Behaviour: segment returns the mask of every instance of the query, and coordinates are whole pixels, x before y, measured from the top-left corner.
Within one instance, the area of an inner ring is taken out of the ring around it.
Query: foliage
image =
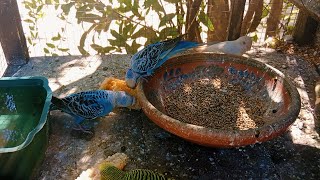
[[[39,39],[39,35],[38,22],[45,14],[44,10],[43,10],[46,5],[50,5],[58,4],[60,0],[24,0],[22,3],[24,6],[28,11],[28,18],[23,21],[29,24],[29,26],[30,36],[27,36],[27,41],[29,46],[33,46],[34,47],[37,45],[36,40]],[[56,36],[51,37],[51,41],[46,43],[46,47],[42,48],[45,55],[57,56],[59,53],[64,52],[69,54],[70,56],[69,49],[70,48],[64,48],[59,46],[59,41],[63,40],[62,39],[61,33],[62,34],[64,30],[64,28],[61,28],[62,33],[58,32]],[[58,6],[56,5],[56,9],[58,9]]]
[[[189,23],[193,20],[188,20],[190,4],[186,4],[195,1],[177,0],[146,0],[144,1],[134,0],[49,0],[24,0],[23,4],[28,11],[28,18],[23,21],[29,24],[29,28],[30,34],[27,38],[28,45],[35,47],[39,38],[37,23],[45,14],[45,7],[49,6],[53,6],[56,11],[57,17],[64,21],[68,22],[68,17],[73,15],[75,10],[75,17],[79,25],[86,25],[83,33],[79,39],[78,49],[81,54],[88,55],[90,51],[94,50],[98,54],[104,54],[116,52],[126,52],[130,54],[136,53],[140,49],[148,44],[174,37],[187,31]],[[208,17],[208,3],[202,1],[194,20],[201,26],[195,27],[198,34],[201,32],[214,32],[219,28],[215,21]],[[61,47],[62,42],[68,39],[64,36],[65,29],[61,27],[60,31],[55,33],[52,37],[48,38],[42,51],[47,55],[70,54],[68,48]],[[260,19],[269,15],[270,8],[268,5],[264,5],[263,11]],[[153,19],[160,19],[158,24],[153,23],[148,25],[147,20],[150,16],[157,16]],[[170,6],[175,8],[175,12],[167,12],[165,6]],[[102,37],[107,37],[107,41],[101,42],[96,41]],[[286,4],[290,3],[285,0]],[[110,4],[117,4],[117,6],[112,5]]]
[[[120,52],[124,51],[131,54],[136,52],[145,45],[169,38],[175,37],[182,33],[182,28],[185,24],[186,11],[184,6],[185,2],[182,0],[147,0],[143,2],[136,0],[109,0],[110,3],[118,3],[119,7],[113,7],[104,1],[96,0],[23,0],[24,7],[29,11],[30,18],[23,20],[30,24],[29,28],[31,36],[27,38],[29,46],[36,46],[36,39],[39,39],[37,24],[38,20],[44,16],[43,7],[50,5],[54,6],[57,13],[57,17],[62,20],[66,21],[72,10],[76,11],[77,24],[87,23],[91,26],[81,35],[78,47],[80,53],[84,55],[89,55],[88,47],[96,51],[97,54],[104,54],[114,52]],[[50,38],[43,50],[46,55],[56,55],[61,52],[68,52],[68,48],[59,47],[60,41],[68,37],[63,37],[65,28],[61,28],[60,32]],[[200,12],[195,20],[199,21],[210,30],[213,30],[214,28],[212,23],[205,13],[205,5],[202,5]],[[152,27],[147,25],[146,18],[153,13],[160,19],[160,23]],[[99,44],[94,40],[103,34],[101,33],[109,33],[113,36],[107,39],[109,43]],[[163,3],[167,3],[176,7],[176,12],[167,13],[164,7]],[[110,25],[115,22],[118,26],[118,29],[111,29]],[[145,39],[144,45],[139,43],[138,39]]]

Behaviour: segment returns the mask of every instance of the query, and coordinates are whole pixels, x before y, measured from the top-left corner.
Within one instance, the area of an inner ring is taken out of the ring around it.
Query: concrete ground
[[[129,161],[124,170],[140,168],[148,169],[159,172],[170,178],[186,180],[193,179],[209,180],[214,179],[320,179],[320,154],[319,121],[316,114],[317,110],[314,105],[316,99],[314,90],[316,83],[320,78],[313,66],[297,56],[289,56],[275,52],[269,49],[256,49],[250,56],[272,65],[282,71],[296,86],[301,96],[302,104],[301,112],[295,122],[285,134],[270,141],[245,147],[230,149],[209,148],[190,143],[164,131],[147,118],[142,111],[124,109],[118,109],[106,117],[97,119],[93,136],[84,136],[71,130],[72,120],[69,116],[58,111],[52,111],[49,120],[51,131],[50,140],[45,159],[36,179],[75,179],[85,170],[97,164],[107,157],[118,152],[123,152],[129,156]],[[123,78],[130,59],[130,55],[109,55],[105,56],[95,56],[83,57],[79,56],[53,57],[33,57],[30,62],[19,70],[14,76],[29,76],[42,75],[48,78],[54,95],[61,97],[71,93],[98,88],[100,83],[107,77]]]

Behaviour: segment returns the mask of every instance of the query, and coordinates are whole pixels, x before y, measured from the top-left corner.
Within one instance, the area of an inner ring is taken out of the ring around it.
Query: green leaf
[[[104,22],[100,23],[102,22],[98,23],[99,24],[95,27],[95,31],[96,31],[100,34],[103,29],[104,31],[105,24],[107,23]]]
[[[150,7],[155,11],[159,13],[159,12],[163,12],[163,7],[160,5],[158,0],[146,0],[144,4],[145,10],[146,8],[150,8]]]
[[[47,46],[51,48],[55,48],[55,45],[51,43],[46,43]]]
[[[126,21],[121,21],[121,23],[119,25],[119,32],[118,30],[119,34],[125,34],[123,32],[123,28],[124,24],[126,24]],[[125,25],[125,26],[126,26],[127,25]]]
[[[35,27],[33,26],[29,26],[29,29],[32,31],[36,30],[35,29]]]
[[[112,50],[117,49],[115,47],[107,46],[108,47],[103,47],[99,45],[95,44],[91,44],[90,46],[96,51],[101,54],[105,54],[110,52]]]
[[[83,14],[83,15],[78,17],[78,21],[82,22],[80,21],[86,22],[95,23],[95,20],[101,20],[99,19],[103,18],[98,15],[89,13],[87,14]]]
[[[35,39],[35,35],[31,30],[30,34],[31,32],[31,36],[34,40]]]
[[[52,41],[57,41],[61,39],[61,36],[59,32],[58,35],[51,38]]]
[[[123,29],[123,34],[126,35],[130,32],[131,32],[132,28],[134,28],[133,24],[127,24]]]
[[[139,4],[139,0],[134,0],[133,6],[132,6],[131,10],[134,15],[140,19],[140,18],[144,18],[140,15],[142,14],[139,12],[139,7],[140,9]]]
[[[261,19],[262,19],[267,16],[268,16],[270,9],[268,8],[264,8],[263,10]]]
[[[134,54],[132,49],[131,46],[129,46],[126,42],[125,47],[125,49],[127,54]]]
[[[121,4],[125,4],[127,6],[131,6],[129,7],[133,6],[131,4],[131,0],[119,0],[117,1]]]
[[[37,13],[41,11],[43,7],[43,5],[41,5],[37,7],[36,11]]]
[[[207,26],[210,31],[213,31],[214,30],[214,26],[211,20],[209,19],[211,18],[208,18],[207,14],[206,14],[202,11],[201,11],[198,16],[200,21],[201,22],[206,26]]]
[[[114,30],[111,30],[110,32],[114,38],[115,37],[118,41],[126,41],[126,39],[124,37]]]
[[[135,39],[132,43],[131,47],[132,49],[132,54],[136,53],[138,50],[142,45],[135,42],[137,41]]]
[[[82,55],[89,55],[89,54],[84,48],[85,41],[88,33],[90,32],[87,31],[83,33],[80,39],[80,43],[78,47],[78,49]]]
[[[47,54],[49,54],[50,53],[48,49],[47,48],[43,48],[44,52]]]
[[[256,42],[258,41],[258,37],[256,32],[255,34],[252,38],[253,41]]]
[[[105,12],[104,8],[105,10],[105,5],[103,3],[99,2],[95,2],[94,6],[96,10],[97,10],[101,13],[104,13]]]
[[[58,56],[58,54],[54,53],[52,53],[52,56]]]
[[[99,52],[104,48],[102,46],[95,44],[91,44],[90,46],[95,50],[98,52]]]
[[[110,44],[111,45],[116,47],[120,47],[121,46],[121,42],[118,40],[108,39],[108,40]]]
[[[133,39],[135,39],[141,37],[152,38],[157,36],[156,32],[153,30],[152,29],[143,27],[143,28],[140,29],[130,37]]]
[[[30,37],[28,37],[27,40],[30,45],[32,45],[32,41]]]
[[[25,19],[24,21],[28,23],[34,23],[34,21],[30,19]]]
[[[160,31],[160,37],[161,39],[165,39],[169,36],[173,36],[172,37],[179,35],[178,30],[177,31],[176,27],[167,27],[165,28]]]
[[[164,16],[161,20],[159,26],[160,27],[164,26],[176,16],[176,14],[174,13],[169,13],[171,14],[167,14],[167,16]]]
[[[63,4],[62,3],[61,8],[66,15],[68,15],[72,6],[76,3],[73,2],[71,2],[67,4]]]
[[[110,46],[106,46],[108,47],[104,47],[103,50],[104,53],[109,53],[111,51],[116,49],[117,48]]]
[[[63,52],[65,52],[69,51],[69,48],[59,48],[57,49]]]
[[[31,18],[36,19],[36,14],[31,11],[28,12],[29,17],[33,17]]]
[[[52,4],[52,0],[45,0],[45,4],[50,5]]]
[[[139,24],[137,24],[133,26],[134,27],[130,29],[132,30],[129,31],[129,33],[131,36],[136,29],[138,25]]]

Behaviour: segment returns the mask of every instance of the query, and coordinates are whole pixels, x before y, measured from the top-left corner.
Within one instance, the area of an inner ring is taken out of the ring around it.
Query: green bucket
[[[48,144],[49,132],[49,126],[47,122],[47,117],[51,102],[52,92],[48,84],[48,80],[44,77],[5,77],[0,79],[0,179],[29,179],[36,173],[39,166],[43,161],[45,152]]]

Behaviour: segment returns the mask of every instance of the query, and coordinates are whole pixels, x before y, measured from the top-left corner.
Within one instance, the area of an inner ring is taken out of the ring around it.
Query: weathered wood
[[[241,33],[241,28],[243,17],[245,5],[246,0],[231,0],[231,12],[229,20],[228,35],[228,40],[234,40],[239,38]]]
[[[29,59],[28,49],[26,44],[26,40],[23,31],[19,12],[18,7],[16,0],[0,0],[0,42],[8,65],[21,65],[26,63]]]
[[[228,21],[230,15],[229,4],[228,0],[208,0],[208,7],[207,11],[208,17],[211,21],[213,23],[214,29],[213,31],[209,30],[208,31],[208,42],[217,41],[223,41],[227,40]]]
[[[252,32],[256,31],[256,30],[260,23],[262,18],[263,10],[264,6],[263,4],[263,0],[254,0],[259,2],[257,2],[257,8],[256,6],[254,16],[249,29],[249,32]]]
[[[288,0],[291,2],[301,10],[307,11],[310,15],[318,21],[320,21],[320,0]]]
[[[277,35],[278,33],[278,28],[280,21],[283,5],[283,0],[272,0],[271,4],[272,3],[270,12],[269,16],[267,20],[267,24],[265,40],[268,37],[273,37]]]
[[[188,19],[186,28],[187,28],[186,30],[188,34],[187,35],[187,40],[192,41],[194,41],[202,43],[201,36],[200,38],[199,24],[196,20],[196,16],[199,10],[202,0],[194,0],[192,1],[188,1],[189,6],[187,16],[188,16],[187,20]]]
[[[296,42],[301,45],[306,44],[311,44],[314,42],[316,35],[317,28],[319,24],[314,18],[310,16],[310,14],[305,11],[300,11],[298,15],[294,30],[293,35],[295,42]]]

